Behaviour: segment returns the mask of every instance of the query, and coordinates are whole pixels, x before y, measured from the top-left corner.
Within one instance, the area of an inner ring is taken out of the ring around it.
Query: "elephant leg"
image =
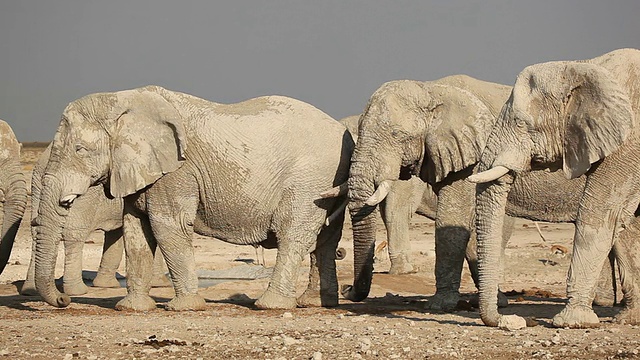
[[[163,256],[161,252],[156,252],[154,257],[153,274],[151,283],[152,287],[172,287],[171,279],[167,275],[168,267],[167,269],[166,263]]]
[[[297,304],[296,295],[296,283],[299,264],[317,239],[317,235],[312,232],[295,231],[295,229],[289,229],[282,234],[276,234],[278,237],[278,249],[275,266],[267,289],[254,304],[261,309],[286,309],[295,308]],[[316,266],[320,267],[325,260],[317,251],[315,257]]]
[[[306,290],[297,300],[298,306],[308,307],[315,306],[333,307],[338,305],[338,284],[336,270],[336,253],[338,244],[342,234],[342,228],[344,221],[344,212],[343,214],[328,226],[323,228],[318,237],[316,249],[310,255],[311,259],[310,264],[309,282]]]
[[[114,230],[106,231],[104,235],[104,240],[102,256],[98,271],[93,283],[93,287],[110,288],[116,288],[120,287],[120,283],[116,278],[116,273],[122,258],[124,250],[124,245],[122,228]]]
[[[156,303],[149,295],[154,253],[156,249],[156,243],[147,216],[144,214],[137,213],[132,211],[127,203],[133,201],[130,199],[126,199],[123,221],[125,254],[127,277],[126,285],[127,289],[127,295],[115,305],[115,309],[120,310],[149,311],[156,308]]]
[[[28,269],[26,278],[20,290],[20,294],[24,296],[35,296],[40,295],[36,289],[35,284],[35,258],[36,250],[35,252],[36,242],[32,241],[31,257]]]
[[[436,219],[435,243],[436,257],[435,273],[436,281],[436,294],[429,300],[429,307],[434,310],[452,311],[456,307],[460,298],[459,289],[460,285],[462,268],[465,256],[465,252],[472,230],[473,219],[475,187],[471,184],[464,181],[457,181],[443,187],[438,193],[438,205]]]
[[[472,233],[465,252],[465,258],[475,286],[479,290],[479,275],[478,266],[477,243],[477,238],[475,230]],[[509,216],[505,216],[503,227],[503,235],[501,247],[502,251],[500,268],[504,269],[504,252],[509,240],[513,233],[515,221],[515,218]],[[508,299],[502,291],[498,291],[498,307],[506,307],[508,304]],[[478,294],[475,294],[470,301],[474,307],[479,307],[479,301]],[[500,272],[504,275],[504,270]],[[503,278],[501,282],[505,282]]]
[[[415,272],[410,255],[411,250],[409,234],[409,225],[412,215],[417,207],[412,200],[414,185],[411,181],[395,181],[391,190],[381,205],[381,215],[386,228],[387,234],[389,256],[391,263],[389,274],[405,274]]]
[[[613,306],[617,303],[616,292],[617,292],[615,270],[615,251],[611,251],[608,257],[608,261],[605,261],[600,274],[595,290],[595,297],[592,305],[605,306]]]
[[[625,307],[615,318],[615,321],[619,323],[636,325],[640,324],[640,308],[638,301],[640,293],[640,221],[637,216],[628,227],[621,232],[614,246],[614,252],[619,272]]]
[[[82,276],[82,260],[84,244],[84,241],[75,239],[71,240],[64,239],[65,259],[64,266],[63,287],[66,294],[71,296],[78,295],[82,295],[88,293],[88,287],[84,283]]]

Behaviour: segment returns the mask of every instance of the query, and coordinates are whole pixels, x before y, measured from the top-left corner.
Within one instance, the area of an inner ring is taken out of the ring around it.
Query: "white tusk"
[[[60,200],[60,204],[64,206],[70,206],[77,197],[77,194],[69,194],[71,195],[67,195]]]
[[[365,204],[369,206],[373,206],[377,205],[384,200],[389,193],[391,188],[392,182],[388,180],[385,180],[381,183],[380,183],[374,194],[365,201]]]
[[[338,197],[342,196],[346,194],[348,190],[348,184],[345,180],[345,182],[326,191],[321,193],[320,196],[322,198],[331,198]]]
[[[499,165],[492,168],[488,170],[472,175],[467,178],[468,181],[474,183],[484,183],[496,180],[509,172],[509,169],[503,166]]]
[[[345,199],[341,204],[325,221],[325,226],[329,226],[330,223],[334,221],[345,209],[349,201],[348,199]]]

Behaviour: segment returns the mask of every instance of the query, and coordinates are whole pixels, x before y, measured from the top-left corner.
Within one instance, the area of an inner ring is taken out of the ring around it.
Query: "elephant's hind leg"
[[[621,232],[614,246],[614,250],[618,266],[622,290],[624,297],[625,308],[614,318],[617,323],[636,325],[640,324],[640,307],[638,300],[640,293],[640,221],[637,216],[626,229]]]
[[[338,305],[338,284],[336,270],[336,253],[338,244],[342,234],[342,226],[344,222],[344,213],[327,227],[323,228],[318,237],[316,249],[311,254],[309,281],[307,288],[303,294],[297,300],[298,306],[305,307],[316,307],[320,306],[329,307],[333,307]]]

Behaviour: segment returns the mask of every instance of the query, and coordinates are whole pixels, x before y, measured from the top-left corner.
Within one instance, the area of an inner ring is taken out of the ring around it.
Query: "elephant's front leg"
[[[435,267],[436,287],[436,294],[429,300],[429,307],[434,310],[452,311],[456,307],[460,298],[459,292],[462,268],[465,256],[465,250],[471,234],[473,219],[474,203],[473,198],[475,191],[472,185],[462,181],[457,181],[445,186],[438,192],[438,205],[436,219],[435,241],[436,261]]]
[[[65,237],[64,242],[65,256],[64,269],[63,284],[64,292],[70,296],[87,294],[88,288],[84,282],[82,276],[82,264],[84,241],[76,239],[66,239]]]
[[[117,303],[115,309],[120,310],[149,311],[156,308],[156,303],[149,295],[153,261],[156,244],[147,216],[138,212],[134,212],[129,203],[130,199],[126,199],[123,221],[125,251],[127,278],[127,295]]]
[[[120,287],[120,283],[116,278],[116,273],[122,258],[124,248],[123,233],[122,228],[114,230],[106,231],[104,238],[103,250],[100,264],[95,278],[93,281],[93,287],[112,288]]]
[[[395,181],[391,190],[381,205],[381,215],[387,231],[387,236],[389,256],[391,263],[389,274],[407,274],[415,271],[410,256],[411,249],[409,235],[409,225],[412,215],[417,207],[413,198],[414,185],[413,180],[409,181]]]

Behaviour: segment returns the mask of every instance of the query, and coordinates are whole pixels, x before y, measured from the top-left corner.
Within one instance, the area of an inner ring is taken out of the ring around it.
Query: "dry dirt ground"
[[[546,241],[542,240],[531,221],[518,221],[514,235],[506,251],[504,291],[513,290],[508,307],[502,312],[535,317],[540,325],[516,331],[507,331],[483,326],[476,309],[466,309],[451,313],[432,312],[424,308],[434,290],[434,229],[432,221],[415,216],[411,232],[413,257],[420,270],[415,274],[393,276],[385,273],[389,265],[388,257],[381,251],[376,264],[372,290],[369,299],[359,304],[341,299],[339,307],[330,309],[294,309],[286,311],[263,311],[255,309],[252,302],[266,289],[268,279],[229,281],[206,287],[204,283],[200,293],[207,301],[206,311],[178,313],[165,311],[162,305],[172,297],[172,288],[153,288],[151,295],[158,301],[158,309],[144,314],[114,311],[114,304],[125,295],[125,289],[91,289],[87,295],[72,298],[73,302],[67,309],[55,309],[35,297],[24,297],[17,294],[26,273],[30,257],[29,208],[24,219],[10,261],[0,279],[0,358],[21,359],[100,359],[165,358],[212,359],[225,358],[288,359],[465,359],[481,358],[504,359],[615,359],[638,358],[640,350],[640,327],[614,324],[610,320],[621,308],[596,307],[602,322],[599,328],[570,330],[550,328],[550,319],[562,309],[565,299],[565,278],[570,258],[550,252],[553,245],[561,245],[570,249],[573,232],[571,224],[541,224]],[[229,245],[217,240],[198,237],[194,241],[199,269],[225,269],[246,264],[241,259],[256,259],[254,248]],[[352,277],[352,238],[349,226],[346,222],[341,246],[348,250],[347,258],[337,263],[340,284],[350,284]],[[95,271],[99,261],[101,243],[99,233],[86,243],[84,270]],[[29,174],[33,162],[42,148],[24,146],[25,172]],[[469,275],[465,269],[462,292],[468,297],[475,291]],[[301,293],[306,285],[307,263],[301,264],[298,288]],[[275,250],[266,250],[266,266],[274,265]],[[384,228],[380,222],[377,239],[384,239]],[[59,256],[57,275],[63,273]],[[123,263],[119,272],[125,273]]]

